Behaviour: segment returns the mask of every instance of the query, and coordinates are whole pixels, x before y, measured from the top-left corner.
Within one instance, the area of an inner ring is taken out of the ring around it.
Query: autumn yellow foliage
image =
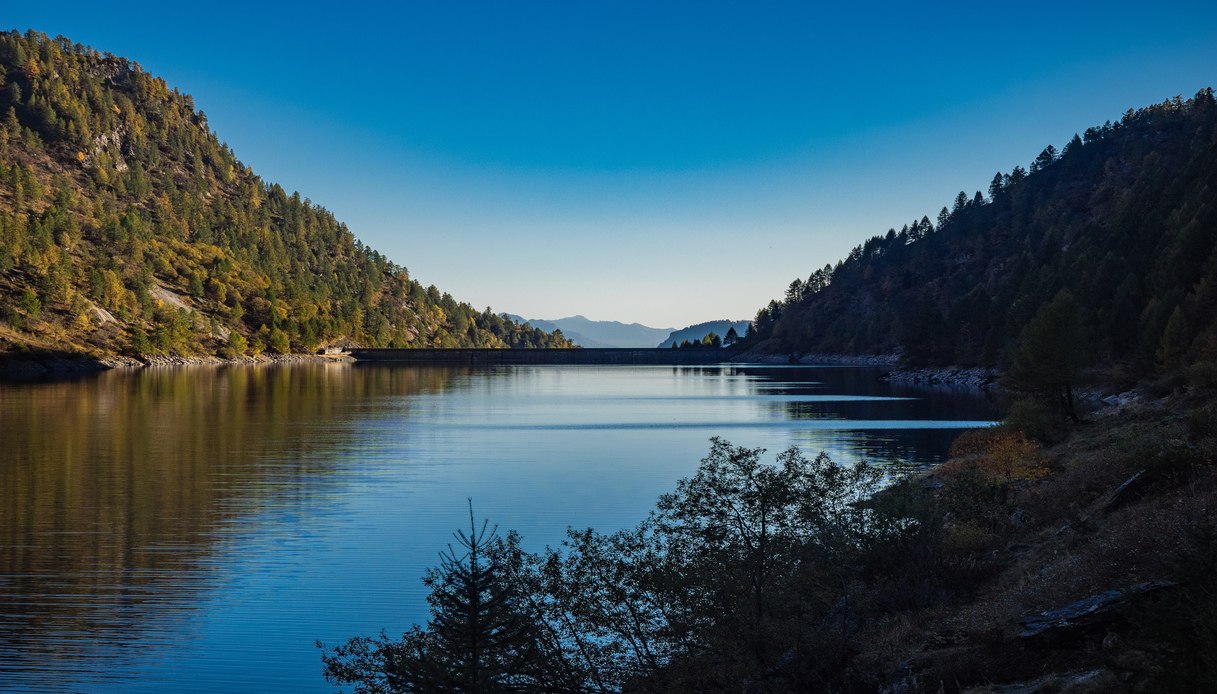
[[[1028,481],[1039,479],[1049,474],[1049,469],[1039,446],[1022,432],[999,429],[970,431],[960,436],[951,446],[949,467],[962,469],[971,468],[998,482]]]

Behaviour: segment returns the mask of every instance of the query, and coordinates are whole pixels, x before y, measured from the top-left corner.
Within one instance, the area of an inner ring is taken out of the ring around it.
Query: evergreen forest
[[[38,349],[106,356],[223,355],[310,352],[324,346],[409,347],[570,347],[566,339],[506,319],[487,308],[481,311],[411,277],[406,269],[363,244],[327,210],[256,175],[209,128],[206,116],[190,98],[128,60],[37,32],[0,34],[0,352]]]
[[[962,192],[932,220],[928,215],[857,245],[846,258],[792,281],[785,295],[760,310],[744,343],[756,351],[780,354],[900,354],[910,366],[1011,366],[1030,325],[1055,302],[1076,308],[1073,315],[1076,351],[1082,366],[1103,365],[1107,376],[1126,377],[1217,359],[1217,185],[1217,106],[1210,88],[1189,99],[1179,98],[1125,113],[1120,122],[1108,122],[1075,135],[1060,151],[1050,144],[1028,166],[996,173],[986,191]]]

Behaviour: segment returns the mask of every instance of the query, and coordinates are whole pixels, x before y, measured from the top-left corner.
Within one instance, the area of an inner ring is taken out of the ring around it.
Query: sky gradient
[[[923,8],[911,3],[816,7],[809,3],[556,3],[264,4],[78,4],[68,2],[13,5],[0,11],[4,28],[32,28],[130,58],[193,97],[220,138],[261,176],[332,210],[362,241],[409,268],[413,276],[474,305],[539,318],[585,316],[672,328],[717,318],[748,318],[795,279],[838,259],[866,238],[940,210],[960,191],[984,190],[995,172],[1027,164],[1048,143],[1060,147],[1075,133],[1139,107],[1217,84],[1217,3],[1090,3],[1064,8],[1045,3],[960,4]]]

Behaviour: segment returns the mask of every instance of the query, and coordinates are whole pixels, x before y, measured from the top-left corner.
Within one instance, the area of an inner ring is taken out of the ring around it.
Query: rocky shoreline
[[[996,369],[976,367],[970,368],[946,367],[942,368],[897,369],[878,377],[890,383],[962,387],[984,390],[1001,389],[997,382],[999,373]]]
[[[113,369],[133,369],[155,367],[209,366],[320,362],[351,361],[350,357],[340,357],[311,354],[266,354],[233,358],[223,358],[215,356],[169,356],[151,355],[140,358],[118,355],[101,357],[81,354],[28,352],[0,354],[0,380],[33,380],[69,378],[94,374]]]
[[[740,363],[778,364],[803,365],[846,365],[869,366],[893,366],[899,362],[899,355],[859,355],[837,354],[783,354],[763,353],[756,350],[748,350],[732,356],[729,361]]]
[[[735,356],[731,361],[739,363],[786,364],[797,365],[845,365],[879,367],[893,367],[877,376],[879,380],[895,384],[954,389],[975,389],[994,394],[1003,393],[1004,389],[999,380],[999,369],[988,367],[955,367],[911,368],[899,367],[900,355],[805,354],[801,355],[763,354],[745,352]],[[1074,399],[1100,417],[1116,413],[1145,400],[1145,394],[1136,389],[1115,390],[1108,388],[1077,388]]]
[[[804,365],[836,365],[892,367],[877,378],[892,383],[973,388],[984,390],[998,389],[997,380],[999,373],[995,368],[972,367],[904,368],[899,366],[902,357],[897,354],[850,355],[840,354],[763,354],[752,351],[736,355],[731,361],[754,363]]]

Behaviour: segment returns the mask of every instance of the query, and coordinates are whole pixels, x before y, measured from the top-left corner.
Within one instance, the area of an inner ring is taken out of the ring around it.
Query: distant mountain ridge
[[[675,329],[671,328],[655,328],[636,323],[628,324],[616,321],[600,321],[592,320],[580,315],[557,319],[525,319],[512,314],[501,314],[506,318],[546,332],[551,332],[556,329],[561,330],[563,336],[580,346],[590,348],[653,348]]]
[[[686,340],[697,343],[712,332],[723,339],[731,328],[735,329],[738,337],[742,338],[746,335],[750,325],[750,320],[733,320],[726,319],[704,322],[674,331],[669,334],[668,338],[658,345],[661,348],[670,348],[674,343],[678,345]]]
[[[550,333],[559,330],[565,338],[582,347],[590,348],[667,348],[684,341],[699,342],[712,332],[723,338],[733,326],[741,339],[746,335],[751,321],[725,319],[700,323],[682,328],[654,328],[637,323],[628,324],[616,321],[595,321],[579,315],[558,319],[528,319],[515,314],[503,313],[501,317]]]

